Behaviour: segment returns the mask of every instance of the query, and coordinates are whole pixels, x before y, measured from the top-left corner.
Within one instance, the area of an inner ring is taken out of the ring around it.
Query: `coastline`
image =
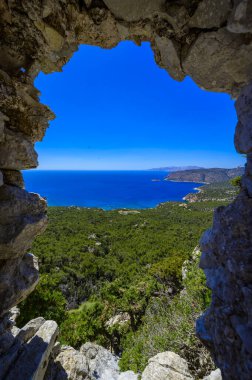
[[[101,211],[107,212],[112,211],[116,211],[122,214],[122,215],[127,212],[128,213],[137,213],[142,211],[147,210],[155,209],[167,203],[181,203],[181,201],[187,201],[186,197],[190,194],[197,194],[201,192],[203,192],[202,191],[201,187],[203,187],[203,185],[200,187],[196,187],[192,189],[198,191],[195,193],[189,193],[184,196],[181,200],[172,201],[168,200],[163,202],[158,203],[153,207],[133,208],[122,207],[120,208],[108,208],[84,206],[73,205],[67,206],[62,206],[48,205],[48,207],[59,207],[68,208],[85,209]],[[196,182],[190,181],[190,183],[194,183]],[[179,181],[172,181],[175,182],[181,182]],[[198,183],[202,183],[203,184],[202,182],[198,182]],[[186,182],[188,181],[183,181]]]

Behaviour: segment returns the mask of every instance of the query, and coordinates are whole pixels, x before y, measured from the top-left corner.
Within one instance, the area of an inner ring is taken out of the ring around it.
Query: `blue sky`
[[[79,169],[88,170],[145,169],[162,166],[198,165],[208,167],[233,167],[244,163],[244,159],[234,151],[233,138],[236,116],[232,101],[228,95],[212,93],[199,89],[189,77],[182,82],[176,82],[162,69],[155,64],[153,54],[148,43],[144,43],[139,47],[130,42],[123,42],[111,51],[91,46],[81,46],[67,65],[63,67],[63,72],[46,75],[41,73],[36,80],[36,87],[41,91],[41,101],[52,109],[58,117],[51,123],[42,143],[36,143],[36,149],[39,154],[39,169]]]

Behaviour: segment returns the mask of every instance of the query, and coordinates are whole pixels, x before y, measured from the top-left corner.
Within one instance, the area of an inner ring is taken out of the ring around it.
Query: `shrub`
[[[158,298],[153,298],[148,307],[141,327],[135,335],[128,335],[125,340],[123,345],[124,349],[120,363],[121,370],[131,369],[135,371],[142,371],[146,365],[149,358],[160,352],[169,350],[177,353],[186,359],[190,364],[191,370],[196,377],[202,376],[213,368],[213,364],[208,352],[195,335],[195,322],[198,317],[206,308],[210,302],[210,291],[206,288],[204,274],[198,267],[198,263],[199,259],[189,264],[186,277],[184,281],[185,288],[177,295],[172,300],[168,297]]]

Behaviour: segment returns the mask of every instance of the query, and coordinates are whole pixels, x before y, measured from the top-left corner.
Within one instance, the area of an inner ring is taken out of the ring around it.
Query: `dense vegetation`
[[[191,262],[186,281],[181,281],[181,269],[184,261],[189,259],[203,231],[210,226],[214,207],[224,203],[210,201],[186,204],[173,202],[165,203],[154,209],[105,211],[98,209],[71,207],[50,207],[48,211],[49,224],[45,233],[36,239],[33,246],[33,253],[39,257],[41,280],[35,291],[21,304],[21,315],[18,322],[21,326],[30,319],[40,316],[57,321],[61,330],[61,341],[77,348],[86,341],[94,341],[122,355],[121,366],[125,369],[142,370],[148,358],[159,351],[171,349],[192,360],[192,370],[198,366],[199,354],[204,349],[196,338],[194,332],[195,317],[208,305],[209,295],[204,283],[203,273]],[[187,290],[182,298],[179,292],[186,285]]]
[[[244,167],[238,167],[232,169],[216,168],[211,168],[207,169],[203,168],[202,169],[186,170],[173,172],[168,175],[167,179],[175,181],[189,181],[196,182],[213,183],[217,183],[227,181],[237,176],[240,176],[244,174]]]
[[[232,201],[239,191],[239,187],[241,182],[241,177],[236,177],[228,181],[216,183],[208,184],[200,187],[200,193],[192,193],[188,194],[185,198],[189,201],[205,202],[207,201],[228,202]]]

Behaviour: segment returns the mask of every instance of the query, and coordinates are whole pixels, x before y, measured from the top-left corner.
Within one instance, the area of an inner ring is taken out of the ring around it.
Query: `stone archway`
[[[34,288],[38,280],[38,269],[36,259],[28,251],[35,236],[43,231],[46,225],[46,203],[39,196],[24,191],[21,170],[37,166],[37,156],[34,149],[34,143],[42,139],[49,122],[54,116],[47,107],[39,103],[38,92],[32,83],[40,70],[48,73],[60,70],[80,44],[89,44],[111,49],[123,40],[131,40],[138,44],[144,41],[150,41],[158,65],[166,69],[175,80],[182,80],[187,74],[201,87],[208,90],[226,92],[237,98],[236,107],[239,121],[236,128],[235,145],[238,152],[246,154],[248,163],[243,180],[243,189],[235,201],[227,207],[218,209],[215,214],[213,228],[205,234],[202,240],[203,253],[201,263],[213,294],[211,307],[198,322],[197,328],[198,334],[212,352],[217,365],[221,368],[224,380],[250,379],[252,366],[252,180],[252,72],[252,4],[250,0],[86,0],[1,0],[0,7],[1,44],[0,75],[1,81],[0,102],[1,106],[0,121],[0,301],[1,323],[0,340],[2,359],[0,356],[0,379],[4,379],[13,359],[13,339],[8,335],[10,326],[8,310],[27,296]],[[34,378],[44,378],[42,370]],[[15,375],[8,372],[9,380]]]

